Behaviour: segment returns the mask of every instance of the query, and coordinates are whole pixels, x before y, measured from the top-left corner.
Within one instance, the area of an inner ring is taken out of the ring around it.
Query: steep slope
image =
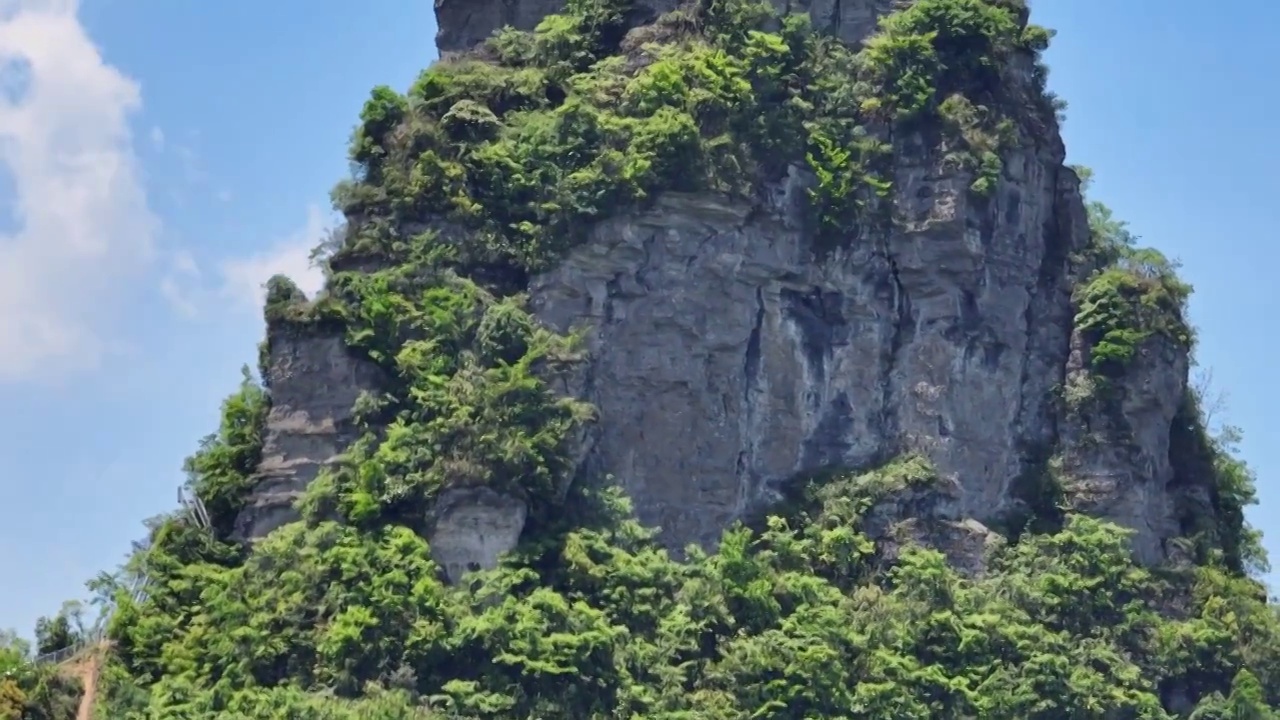
[[[0,646],[0,720],[70,720],[76,716],[78,706],[82,707],[85,691],[82,662],[86,659],[83,655],[65,664],[33,663],[15,645]]]
[[[1140,717],[1216,713],[1280,703],[1280,620],[1245,572],[1265,562],[1241,509],[1253,499],[1250,473],[1205,427],[1187,376],[1194,337],[1183,316],[1189,290],[1159,253],[1138,248],[1101,205],[1084,203],[1079,174],[1068,167],[1039,54],[1049,40],[1017,0],[797,3],[570,0],[556,16],[550,3],[437,1],[441,48],[455,54],[425,71],[407,95],[375,88],[351,144],[358,175],[334,191],[348,225],[329,255],[327,291],[311,300],[281,277],[270,286],[260,389],[249,378],[225,406],[222,426],[187,466],[213,521],[211,531],[169,517],[126,570],[152,580],[143,603],[122,598],[110,631],[120,651],[105,693],[117,713],[149,709],[166,717],[408,716],[416,704],[469,717]],[[323,692],[379,704],[355,708],[323,698]]]

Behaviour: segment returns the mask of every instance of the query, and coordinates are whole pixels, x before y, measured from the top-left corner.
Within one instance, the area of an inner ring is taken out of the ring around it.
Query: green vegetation
[[[1120,263],[1100,271],[1076,294],[1080,309],[1076,317],[1076,327],[1085,332],[1090,339],[1092,368],[1106,375],[1120,375],[1144,342],[1157,334],[1163,335],[1184,348],[1190,346],[1190,331],[1182,317],[1187,291],[1172,273],[1168,263],[1154,250],[1144,250],[1125,257]]]
[[[268,394],[254,381],[247,367],[242,369],[241,388],[223,402],[220,430],[201,440],[199,450],[186,460],[184,468],[190,480],[190,485],[206,505],[218,531],[225,535],[231,532],[231,524],[252,484],[251,477],[261,456],[262,434],[268,409]]]
[[[876,561],[874,544],[860,531],[861,498],[929,481],[928,468],[911,458],[868,475],[811,488],[791,518],[773,517],[761,533],[731,528],[717,553],[675,562],[627,514],[625,503],[612,493],[577,499],[598,509],[591,526],[546,533],[502,566],[453,589],[441,584],[419,536],[394,524],[373,532],[330,523],[288,525],[268,538],[242,567],[223,567],[212,561],[189,562],[168,576],[143,608],[123,603],[115,626],[120,662],[151,690],[141,695],[122,676],[105,699],[112,717],[130,718],[147,706],[167,718],[298,716],[320,706],[332,717],[356,717],[316,692],[343,698],[374,693],[386,718],[409,717],[411,707],[431,708],[441,717],[890,717],[1095,718],[1106,708],[1125,717],[1162,718],[1161,697],[1168,688],[1189,688],[1206,710],[1230,702],[1276,703],[1280,679],[1280,620],[1251,581],[1208,566],[1172,580],[1134,566],[1123,531],[1085,517],[1070,517],[1060,533],[1030,536],[991,557],[992,572],[980,580],[963,579],[933,550],[908,549],[889,569]],[[1186,615],[1162,617],[1153,603],[1190,585]],[[199,587],[199,601],[180,598]]]
[[[1244,509],[1257,503],[1254,473],[1239,457],[1237,447],[1241,437],[1240,429],[1229,426],[1211,432],[1204,408],[1205,399],[1197,388],[1188,388],[1172,426],[1170,458],[1176,474],[1175,484],[1207,487],[1212,513],[1206,513],[1202,507],[1184,510],[1184,533],[1193,543],[1197,562],[1204,564],[1219,564],[1233,572],[1258,575],[1268,572],[1270,567],[1261,543],[1261,533],[1246,523]]]
[[[403,97],[387,87],[376,88],[361,114],[350,155],[360,169],[357,180],[338,187],[335,201],[349,216],[385,218],[388,222],[368,229],[360,251],[377,255],[392,224],[443,218],[470,229],[439,249],[444,260],[470,274],[480,265],[518,286],[524,274],[547,268],[564,250],[581,241],[592,219],[651,198],[658,190],[705,190],[745,196],[786,164],[804,158],[819,180],[813,190],[815,219],[828,236],[851,239],[889,188],[894,136],[906,142],[914,132],[942,136],[948,159],[975,172],[974,190],[989,192],[1000,171],[999,147],[1016,133],[1001,74],[1010,54],[1043,50],[1047,33],[1019,27],[1012,9],[982,0],[923,0],[885,20],[882,33],[859,53],[811,31],[807,16],[786,17],[777,33],[760,30],[771,11],[758,0],[698,3],[662,18],[643,42],[620,49],[621,0],[586,0],[572,4],[566,15],[548,17],[533,33],[504,30],[489,43],[490,60],[471,57],[434,64]]]
[[[1186,306],[1192,288],[1176,275],[1176,265],[1153,248],[1115,247],[1115,259],[1097,270],[1091,278],[1077,290],[1075,298],[1079,308],[1075,323],[1089,341],[1091,367],[1102,376],[1120,376],[1144,342],[1160,335],[1184,351],[1193,345],[1193,332],[1185,320]]]
[[[1087,203],[1092,236],[1091,246],[1080,261],[1096,268],[1089,280],[1077,288],[1075,299],[1078,307],[1074,325],[1085,334],[1090,346],[1091,368],[1104,378],[1120,375],[1144,343],[1159,335],[1182,349],[1190,349],[1194,343],[1194,335],[1185,318],[1187,303],[1193,288],[1177,276],[1177,265],[1153,248],[1139,247],[1124,223],[1115,219],[1110,208],[1096,200]],[[1087,190],[1091,177],[1090,170],[1079,168],[1083,188]]]
[[[354,307],[348,326],[348,342],[382,365],[392,381],[382,398],[366,397],[359,408],[368,432],[351,448],[345,466],[314,484],[307,503],[319,513],[336,512],[354,524],[376,526],[393,519],[413,526],[425,504],[444,486],[486,485],[527,499],[536,513],[562,496],[570,463],[568,442],[576,426],[590,417],[588,406],[552,394],[543,377],[576,360],[573,341],[552,334],[532,321],[518,296],[497,298],[472,281],[447,272],[424,278],[421,266],[409,265],[370,274],[342,274],[334,279],[335,290]]]
[[[1114,381],[1122,379],[1137,353],[1158,337],[1184,353],[1194,348],[1195,334],[1185,317],[1192,288],[1176,274],[1178,266],[1155,249],[1137,246],[1137,239],[1104,203],[1094,200],[1086,202],[1092,238],[1088,250],[1076,261],[1095,268],[1086,281],[1077,288],[1075,327],[1082,331],[1091,351],[1088,372],[1078,377],[1066,395],[1069,407],[1077,412],[1093,400],[1101,400],[1115,412]],[[1185,532],[1198,563],[1220,565],[1235,573],[1264,573],[1268,568],[1259,532],[1249,526],[1244,517],[1245,508],[1257,502],[1253,472],[1238,458],[1239,429],[1230,426],[1212,431],[1204,409],[1203,389],[1188,385],[1172,426],[1170,458],[1175,471],[1175,486],[1207,488],[1209,506],[1179,508]],[[1093,173],[1087,168],[1076,168],[1087,191]]]
[[[887,222],[893,162],[910,145],[970,173],[975,196],[992,193],[1001,171],[1000,149],[1053,119],[1037,57],[1049,33],[1023,23],[1018,0],[922,0],[885,18],[881,32],[858,53],[814,32],[801,17],[772,20],[765,4],[743,0],[701,1],[625,38],[622,0],[570,0],[565,14],[549,17],[533,32],[502,31],[478,54],[433,65],[406,95],[378,87],[362,112],[351,150],[358,177],[334,190],[350,224],[332,257],[326,293],[312,302],[281,278],[269,286],[266,316],[280,333],[339,327],[350,347],[382,368],[387,382],[355,406],[361,435],[340,464],[314,482],[302,504],[305,521],[283,526],[249,550],[228,540],[261,454],[270,393],[248,377],[223,406],[222,423],[185,466],[213,521],[208,533],[176,513],[151,520],[149,536],[118,575],[93,581],[114,610],[108,632],[115,644],[99,690],[99,716],[115,720],[509,718],[720,720],[755,718],[1049,719],[1280,718],[1280,616],[1248,574],[1266,562],[1241,512],[1252,499],[1252,479],[1225,435],[1209,433],[1198,394],[1190,393],[1175,431],[1179,482],[1212,488],[1213,522],[1187,531],[1198,552],[1195,567],[1144,569],[1133,563],[1124,530],[1057,510],[1048,481],[1020,481],[1032,511],[1057,516],[992,548],[982,577],[962,577],[938,551],[909,547],[887,558],[867,534],[866,515],[878,501],[927,492],[937,478],[925,459],[908,455],[856,473],[834,472],[797,485],[771,516],[726,531],[714,555],[693,549],[679,562],[658,546],[615,489],[569,479],[573,434],[591,418],[591,408],[552,393],[551,381],[579,361],[578,343],[535,324],[521,294],[528,278],[585,238],[592,221],[670,190],[749,195],[789,163],[806,163],[817,179],[811,195],[815,234],[831,246],[858,241],[865,224]],[[1093,206],[1095,273],[1078,293],[1079,327],[1090,332],[1096,373],[1114,376],[1155,333],[1191,346],[1181,307],[1190,291],[1161,257],[1138,249],[1101,205]],[[423,538],[425,512],[442,489],[483,484],[527,500],[532,511],[521,544],[499,567],[446,586]],[[0,709],[30,706],[42,683],[19,652],[0,658]],[[1003,76],[1017,53],[1037,68],[1029,89]],[[151,581],[138,601],[124,587],[137,575]]]

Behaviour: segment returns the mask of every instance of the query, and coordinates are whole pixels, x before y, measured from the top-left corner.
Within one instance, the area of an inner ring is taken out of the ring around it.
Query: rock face
[[[589,325],[592,359],[577,390],[599,409],[601,419],[587,475],[614,474],[632,495],[641,520],[661,527],[670,545],[713,543],[724,526],[770,499],[770,487],[798,474],[833,466],[862,467],[903,452],[920,452],[959,489],[947,515],[990,520],[1014,510],[1009,484],[1024,470],[1027,448],[1051,442],[1055,433],[1050,390],[1061,381],[1071,339],[1068,254],[1088,241],[1076,176],[1061,166],[1061,147],[1030,147],[1006,157],[1006,178],[991,198],[977,203],[967,189],[972,178],[934,166],[931,159],[900,166],[896,182],[900,221],[893,231],[855,239],[826,261],[816,261],[800,216],[804,177],[799,170],[776,189],[770,208],[735,207],[708,196],[665,197],[648,213],[604,222],[589,243],[531,288],[537,315],[557,329]]]
[[[491,36],[493,32],[505,26],[511,26],[521,30],[531,30],[547,15],[559,12],[565,5],[565,0],[434,0],[438,28],[437,44],[441,53],[446,54],[467,50]],[[815,27],[831,33],[850,43],[860,42],[874,29],[877,18],[895,5],[895,0],[771,0],[776,7],[787,12],[809,12],[814,20]],[[682,4],[683,0],[638,0],[633,24],[643,23]]]
[[[1090,241],[1078,176],[1064,166],[1064,149],[1051,119],[1035,131],[1024,128],[993,191],[981,198],[971,191],[972,174],[954,169],[922,139],[899,138],[891,223],[842,240],[834,251],[817,255],[803,212],[808,175],[796,166],[757,203],[733,202],[710,194],[662,196],[647,210],[606,220],[555,270],[533,279],[528,292],[536,316],[558,331],[584,327],[591,357],[560,389],[594,404],[600,416],[581,447],[580,478],[616,477],[630,494],[641,521],[660,527],[667,546],[713,545],[726,525],[773,501],[781,482],[830,467],[864,468],[912,451],[930,459],[947,491],[928,498],[901,498],[871,515],[884,534],[934,543],[967,571],[980,572],[992,524],[1026,511],[1017,484],[1056,454],[1066,477],[1063,489],[1068,505],[1136,529],[1135,548],[1145,562],[1162,560],[1167,539],[1178,534],[1179,492],[1169,463],[1170,427],[1186,385],[1187,352],[1171,345],[1150,344],[1120,382],[1119,404],[1065,409],[1060,390],[1085,378],[1089,346],[1073,328],[1072,288],[1086,271],[1072,262]],[[261,485],[240,523],[243,535],[256,538],[290,517],[287,504],[349,440],[350,407],[361,390],[376,382],[371,370],[345,353],[338,338],[285,335],[273,338],[268,376],[273,401]],[[482,489],[446,490],[429,519],[431,548],[451,579],[473,567],[489,567],[518,540],[528,511],[523,502]],[[529,29],[564,0],[436,0],[441,52],[466,50],[505,24]],[[809,10],[818,25],[853,43],[865,37],[894,0],[775,0],[786,10]],[[674,7],[676,0],[642,0],[637,22]]]
[[[1163,540],[1180,534],[1178,504],[1185,499],[1170,491],[1175,475],[1170,460],[1170,430],[1185,390],[1189,363],[1186,350],[1159,336],[1143,344],[1123,377],[1118,380],[1112,407],[1096,402],[1080,409],[1073,422],[1064,423],[1062,440],[1066,497],[1073,509],[1136,529],[1135,551],[1140,560],[1151,563],[1165,558]],[[1089,349],[1077,332],[1068,363],[1067,386],[1082,382]]]
[[[354,403],[363,390],[375,390],[380,379],[378,367],[349,353],[341,334],[330,334],[285,322],[275,322],[268,324],[268,346],[263,376],[272,397],[257,482],[249,503],[236,519],[235,537],[254,540],[299,517],[293,505],[307,485],[315,479],[323,467],[344,451],[357,436],[351,421]]]

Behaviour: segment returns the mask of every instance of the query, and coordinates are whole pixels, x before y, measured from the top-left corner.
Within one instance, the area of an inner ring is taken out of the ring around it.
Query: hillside
[[[1158,251],[1142,247],[1088,190],[1088,170],[1067,166],[1059,129],[1064,104],[1046,90],[1049,31],[1032,24],[1024,0],[691,0],[436,0],[442,58],[404,92],[379,86],[361,111],[349,154],[357,172],[333,191],[347,224],[319,251],[327,289],[310,299],[282,276],[270,282],[258,385],[249,373],[186,468],[200,509],[160,518],[114,582],[113,651],[97,683],[98,718],[698,718],[1280,718],[1280,616],[1255,578],[1267,562],[1243,509],[1254,501],[1252,473],[1233,453],[1234,431],[1210,429],[1190,377],[1196,336],[1185,315],[1191,289]]]

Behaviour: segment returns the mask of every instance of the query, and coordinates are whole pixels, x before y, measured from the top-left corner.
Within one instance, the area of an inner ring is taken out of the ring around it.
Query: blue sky
[[[83,581],[117,564],[142,532],[141,520],[174,507],[182,460],[216,424],[218,403],[236,385],[240,365],[253,362],[261,332],[259,284],[277,270],[315,287],[305,254],[332,221],[326,193],[346,172],[345,143],[368,89],[381,82],[403,89],[434,56],[432,4],[423,0],[379,0],[361,8],[333,0],[275,0],[269,3],[147,0],[5,0],[0,3],[0,494],[0,624],[28,635],[36,617],[83,593]],[[1241,0],[1228,12],[1205,12],[1203,3],[1180,0],[1040,0],[1033,2],[1035,21],[1061,31],[1049,55],[1053,88],[1070,102],[1066,134],[1071,160],[1096,169],[1095,195],[1112,205],[1144,240],[1181,259],[1197,291],[1192,310],[1201,334],[1200,358],[1229,399],[1229,420],[1245,429],[1244,452],[1259,474],[1260,496],[1277,520],[1255,508],[1252,521],[1270,531],[1270,553],[1280,557],[1280,430],[1265,421],[1280,395],[1269,366],[1276,341],[1264,329],[1280,310],[1275,272],[1280,260],[1269,210],[1280,193],[1280,145],[1270,141],[1280,89],[1266,48],[1280,19],[1280,6],[1268,0]]]

